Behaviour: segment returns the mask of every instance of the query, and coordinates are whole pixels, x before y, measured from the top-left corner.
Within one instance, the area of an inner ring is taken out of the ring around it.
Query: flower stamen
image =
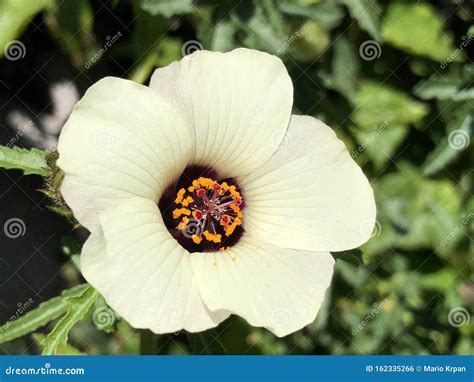
[[[173,219],[178,220],[176,227],[179,231],[183,232],[184,236],[190,238],[195,244],[199,244],[204,240],[211,243],[220,244],[224,236],[228,237],[232,235],[237,227],[242,224],[243,214],[240,207],[242,204],[242,198],[235,185],[230,185],[225,182],[220,183],[210,178],[200,177],[193,181],[191,186],[179,189],[176,195],[175,202],[177,208],[172,211]],[[186,235],[189,228],[192,228],[192,235]]]

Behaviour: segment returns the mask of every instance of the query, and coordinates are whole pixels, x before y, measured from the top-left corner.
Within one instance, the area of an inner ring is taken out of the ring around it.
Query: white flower
[[[81,255],[81,268],[85,278],[102,294],[110,306],[135,328],[148,328],[157,333],[173,332],[183,329],[194,332],[214,327],[232,314],[240,315],[252,325],[264,327],[281,337],[300,329],[314,320],[331,280],[334,262],[329,252],[345,250],[359,246],[370,238],[370,230],[360,228],[375,223],[375,207],[372,190],[366,178],[331,129],[311,116],[291,116],[293,96],[292,83],[283,64],[277,57],[253,50],[238,49],[228,53],[198,52],[155,72],[149,88],[126,80],[108,77],[93,85],[75,107],[60,136],[58,164],[66,173],[60,190],[79,222],[91,232]]]

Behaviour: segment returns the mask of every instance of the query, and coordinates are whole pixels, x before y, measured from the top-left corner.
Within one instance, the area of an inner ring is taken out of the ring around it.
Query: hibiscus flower
[[[88,282],[101,293],[109,305],[135,328],[147,328],[156,333],[167,333],[184,329],[190,332],[202,331],[216,326],[232,314],[240,316],[254,326],[267,328],[278,336],[287,335],[314,321],[332,277],[334,261],[329,251],[348,250],[367,242],[375,222],[375,207],[372,190],[366,178],[331,128],[313,117],[291,115],[293,96],[292,82],[281,60],[266,53],[245,49],[237,49],[228,53],[201,51],[155,71],[149,87],[119,78],[107,77],[93,85],[76,105],[60,136],[58,166],[65,172],[60,191],[78,221],[91,232],[81,254],[81,271]]]

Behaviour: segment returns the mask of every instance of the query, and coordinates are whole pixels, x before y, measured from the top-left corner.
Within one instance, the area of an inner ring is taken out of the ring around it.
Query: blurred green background
[[[152,338],[155,353],[159,354],[474,354],[474,258],[473,254],[474,200],[472,193],[472,138],[474,111],[474,27],[474,4],[460,0],[428,1],[325,0],[241,1],[143,0],[131,1],[55,0],[0,0],[0,27],[2,103],[19,96],[26,107],[47,96],[45,90],[22,96],[29,77],[41,75],[46,83],[61,76],[77,87],[79,93],[104,76],[113,75],[147,84],[154,67],[162,67],[197,49],[228,51],[240,46],[266,51],[283,59],[295,86],[294,113],[313,115],[334,128],[373,185],[378,209],[377,224],[371,240],[359,250],[334,254],[338,258],[335,276],[324,305],[313,325],[280,340],[264,329],[253,328],[234,316],[213,330],[199,334],[176,333]],[[132,354],[140,353],[140,335],[99,303],[88,317],[71,330],[68,346],[60,348],[61,353]],[[84,239],[63,234],[71,229],[65,219],[59,235],[62,244],[50,254],[58,257],[62,280],[54,293],[81,282],[70,256],[78,253],[77,243]],[[37,344],[43,334],[35,334],[1,345],[1,353],[24,354],[40,352]],[[10,142],[15,133],[4,114],[2,144]],[[57,135],[39,127],[40,133],[54,143]],[[36,146],[27,136],[14,143],[27,147]],[[19,291],[2,288],[2,297]],[[43,107],[34,105],[29,112],[35,114]],[[7,307],[6,320],[17,307]],[[105,322],[97,318],[97,312],[106,313]],[[41,70],[45,62],[50,66],[48,74]],[[35,183],[24,185],[34,192]],[[13,301],[27,301],[16,296]]]

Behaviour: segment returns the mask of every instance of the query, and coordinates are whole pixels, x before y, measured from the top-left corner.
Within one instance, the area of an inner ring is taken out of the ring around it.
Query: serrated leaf
[[[71,329],[78,321],[82,320],[99,295],[97,291],[89,285],[84,292],[80,296],[76,296],[68,299],[68,311],[64,317],[57,323],[55,327],[48,335],[41,344],[43,348],[42,355],[55,355],[59,346],[64,346],[67,344],[68,334]]]
[[[65,299],[74,297],[83,293],[87,284],[83,284],[73,288],[63,291],[61,295],[42,303],[36,308],[17,319],[0,327],[0,344],[16,339],[37,329],[56,319],[67,312],[68,306]]]
[[[343,0],[348,9],[352,18],[356,19],[361,29],[365,30],[369,34],[376,40],[379,41],[381,40],[380,29],[380,20],[381,14],[380,9],[378,5],[375,0]]]
[[[47,175],[46,167],[47,167],[45,158],[48,152],[43,150],[35,149],[29,150],[17,147],[10,147],[0,146],[0,167],[7,169],[15,169],[22,170],[25,175],[35,174],[43,176]]]

